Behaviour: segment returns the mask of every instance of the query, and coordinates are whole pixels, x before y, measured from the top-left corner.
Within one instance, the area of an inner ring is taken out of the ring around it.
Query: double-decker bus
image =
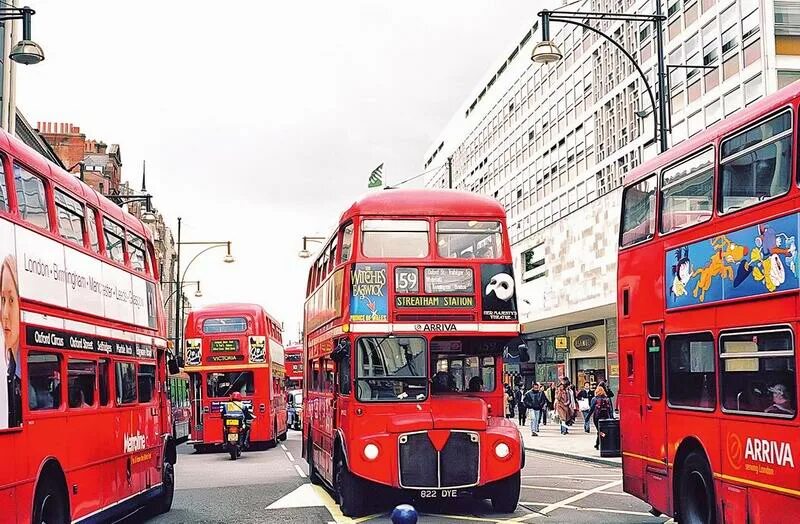
[[[281,325],[257,304],[227,303],[195,309],[189,314],[186,321],[184,353],[184,370],[189,376],[189,392],[192,426],[190,443],[198,450],[223,444],[222,408],[234,392],[241,393],[244,403],[250,406],[256,418],[252,425],[250,441],[254,446],[273,445],[286,438],[287,430],[286,400],[283,386],[285,375]]]
[[[287,345],[285,349],[286,385],[286,391],[302,389],[303,385],[303,345],[299,343]]]
[[[191,417],[189,395],[189,377],[185,372],[181,371],[180,373],[170,376],[167,383],[167,392],[169,396],[171,411],[172,434],[177,445],[185,442],[189,439],[190,433],[190,421]]]
[[[502,379],[502,351],[519,333],[512,264],[504,211],[497,201],[469,193],[441,190],[398,189],[378,192],[360,199],[341,215],[340,224],[310,268],[305,309],[304,452],[313,482],[324,482],[334,490],[345,515],[361,515],[382,492],[394,498],[453,498],[466,495],[490,498],[497,512],[512,512],[517,506],[524,455],[519,429],[504,414]]]
[[[0,372],[4,382],[0,394],[0,521],[24,523],[35,522],[56,523],[109,520],[129,514],[145,503],[160,512],[170,509],[174,487],[175,444],[170,431],[170,410],[164,386],[167,378],[167,345],[154,248],[147,228],[137,219],[6,133],[0,134]]]
[[[650,503],[655,510],[676,516],[680,522],[772,522],[794,520],[800,515],[800,426],[798,419],[798,288],[800,221],[797,158],[799,83],[794,84],[743,110],[637,168],[629,175],[623,191],[618,266],[618,321],[621,368],[619,399],[623,460],[624,490]]]

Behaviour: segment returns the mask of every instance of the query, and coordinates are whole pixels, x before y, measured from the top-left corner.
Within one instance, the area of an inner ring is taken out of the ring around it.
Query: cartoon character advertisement
[[[249,336],[249,363],[266,363],[266,336]]]
[[[517,320],[518,316],[515,293],[515,285],[512,264],[481,264],[482,313],[482,320],[487,321],[502,321]]]
[[[387,292],[388,288],[387,269],[386,264],[355,264],[351,274],[350,320],[356,322],[386,322],[388,318],[388,299]]]
[[[795,214],[773,220],[677,248],[666,253],[666,295],[667,308],[694,305],[795,289],[799,288],[797,241],[799,215]]]

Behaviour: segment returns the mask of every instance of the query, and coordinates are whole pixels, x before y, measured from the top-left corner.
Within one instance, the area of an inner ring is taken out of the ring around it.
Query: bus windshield
[[[502,352],[503,344],[500,340],[488,340],[477,337],[466,337],[459,339],[434,339],[430,344],[433,365],[435,369],[432,381],[432,394],[451,393],[475,393],[495,391],[496,383],[497,355]]]
[[[360,337],[357,343],[357,398],[362,401],[423,401],[427,395],[426,363],[427,344],[424,338],[386,337]]]

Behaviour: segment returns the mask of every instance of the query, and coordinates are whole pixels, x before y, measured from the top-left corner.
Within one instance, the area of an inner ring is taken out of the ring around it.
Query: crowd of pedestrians
[[[548,419],[559,424],[561,435],[568,434],[581,413],[584,433],[590,433],[593,424],[598,435],[594,448],[599,448],[599,437],[598,424],[599,420],[615,417],[612,400],[614,393],[605,381],[601,381],[595,385],[586,381],[580,390],[566,377],[561,377],[557,384],[553,382],[545,384],[533,382],[527,390],[518,385],[512,389],[510,385],[505,385],[506,403],[505,415],[510,418],[517,417],[520,426],[526,426],[529,419],[532,436],[538,436],[540,426],[548,424]]]

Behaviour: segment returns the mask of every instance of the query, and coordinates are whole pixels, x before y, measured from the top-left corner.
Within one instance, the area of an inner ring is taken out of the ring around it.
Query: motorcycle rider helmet
[[[242,400],[242,396],[240,392],[236,391],[238,392],[233,392],[231,395],[231,400],[236,401],[240,401]]]

